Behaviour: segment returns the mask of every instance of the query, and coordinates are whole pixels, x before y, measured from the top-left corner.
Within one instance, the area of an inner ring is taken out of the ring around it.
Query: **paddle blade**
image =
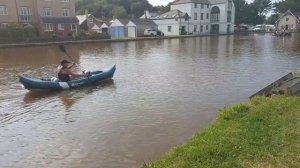
[[[59,49],[63,52],[66,53],[66,50],[64,46],[63,45],[59,45]]]

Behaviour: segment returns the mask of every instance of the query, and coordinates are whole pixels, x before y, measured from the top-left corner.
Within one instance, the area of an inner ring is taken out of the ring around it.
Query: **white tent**
[[[131,21],[129,21],[129,22],[126,26],[128,30],[128,37],[130,37],[135,38],[137,35],[137,26]]]
[[[94,26],[90,29],[93,31],[97,32],[98,33],[102,33],[102,29],[100,27],[99,29],[99,25],[98,27],[95,23]]]

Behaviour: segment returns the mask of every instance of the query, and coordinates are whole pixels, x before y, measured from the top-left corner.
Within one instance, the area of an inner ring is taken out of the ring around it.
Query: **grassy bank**
[[[219,167],[226,167],[230,168],[237,167],[263,167],[261,168],[270,167],[300,167],[300,97],[280,97],[272,98],[256,97],[246,104],[241,104],[222,110],[219,114],[216,123],[202,132],[195,135],[189,142],[174,149],[158,161],[143,167],[160,168],[183,168],[210,167],[214,168]]]

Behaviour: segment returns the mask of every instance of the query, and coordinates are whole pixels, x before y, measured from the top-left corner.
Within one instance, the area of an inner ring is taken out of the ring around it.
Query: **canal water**
[[[67,51],[80,66],[77,70],[81,68],[92,70],[104,69],[116,63],[117,69],[114,79],[99,85],[68,91],[41,93],[30,92],[22,88],[18,80],[18,75],[27,75],[40,78],[55,76],[55,69],[60,60],[67,57],[59,51],[58,46],[44,47],[0,49],[0,167],[25,167],[29,168],[40,167],[56,167],[72,168],[81,167],[94,168],[98,167],[115,168],[122,167],[126,168],[139,167],[144,163],[155,160],[173,147],[186,141],[196,132],[205,128],[214,122],[218,110],[238,102],[247,101],[249,96],[280,77],[290,72],[300,71],[300,35],[285,38],[255,34],[257,35],[208,37],[143,41],[73,45],[66,45]]]

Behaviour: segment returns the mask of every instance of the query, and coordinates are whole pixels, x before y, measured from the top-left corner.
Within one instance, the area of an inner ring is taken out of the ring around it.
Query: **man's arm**
[[[67,72],[67,74],[71,75],[75,77],[83,77],[85,75],[73,73],[72,71],[68,69]]]
[[[69,66],[68,69],[72,68],[75,64],[76,63],[72,62],[72,65]]]

